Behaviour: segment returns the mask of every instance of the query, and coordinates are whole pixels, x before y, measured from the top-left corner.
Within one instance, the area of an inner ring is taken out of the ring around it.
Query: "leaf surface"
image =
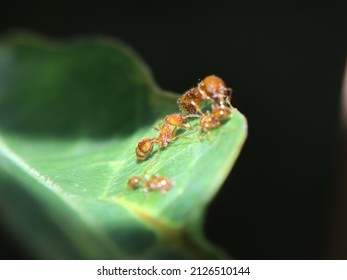
[[[77,39],[63,44],[55,43],[27,34],[16,34],[5,37],[0,44],[0,165],[2,222],[34,258],[126,259],[199,258],[216,258],[227,257],[204,239],[202,231],[203,214],[209,202],[220,188],[238,156],[247,134],[247,123],[242,114],[235,109],[232,117],[202,141],[198,140],[200,131],[196,120],[191,122],[195,130],[189,131],[180,130],[179,134],[193,139],[179,139],[161,151],[157,158],[155,154],[146,161],[138,163],[134,152],[137,142],[143,137],[156,137],[153,127],[157,127],[167,114],[178,112],[176,101],[178,95],[162,91],[155,84],[146,66],[132,50],[120,43],[110,39],[92,38]],[[129,190],[125,186],[131,176],[145,176],[145,174],[157,174],[169,178],[173,185],[172,189],[164,194],[155,191],[145,192],[141,189]]]

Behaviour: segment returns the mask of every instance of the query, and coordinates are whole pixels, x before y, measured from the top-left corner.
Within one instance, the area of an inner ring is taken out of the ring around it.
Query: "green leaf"
[[[193,139],[180,139],[161,151],[158,157],[154,156],[143,162],[137,162],[134,150],[141,137],[155,137],[153,129],[167,114],[178,112],[176,101],[178,95],[161,91],[155,84],[146,66],[136,54],[122,44],[111,39],[93,38],[76,39],[63,44],[55,43],[27,34],[11,34],[0,42],[0,198],[1,222],[33,258],[68,259],[100,259],[226,258],[225,254],[204,239],[202,230],[203,216],[206,207],[223,183],[238,155],[245,140],[247,132],[246,120],[240,112],[235,110],[232,117],[202,141],[198,140],[200,130],[196,120],[192,122],[194,131],[183,131],[179,134]],[[159,174],[170,179],[174,186],[165,194],[154,191],[145,192],[141,189],[129,190],[125,185],[131,176],[143,176],[147,174]]]

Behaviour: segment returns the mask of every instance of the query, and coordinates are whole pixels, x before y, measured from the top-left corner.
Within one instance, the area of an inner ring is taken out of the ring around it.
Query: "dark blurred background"
[[[310,259],[347,258],[346,236],[342,234],[347,218],[335,202],[341,191],[340,177],[343,172],[341,168],[340,97],[347,50],[347,10],[342,1],[306,6],[240,3],[230,1],[228,5],[220,4],[214,1],[207,4],[186,4],[181,6],[163,2],[162,6],[111,3],[76,6],[59,2],[42,4],[29,3],[2,9],[0,20],[0,34],[15,28],[31,30],[55,39],[62,39],[85,35],[104,35],[118,38],[132,47],[149,65],[157,82],[163,89],[181,93],[210,73],[219,75],[234,89],[233,104],[249,119],[249,136],[242,152],[232,172],[208,210],[205,228],[209,239],[223,248],[234,257],[240,259]],[[2,233],[2,237],[11,249],[5,257],[12,258],[25,257],[9,237]],[[346,196],[341,203],[347,203]]]

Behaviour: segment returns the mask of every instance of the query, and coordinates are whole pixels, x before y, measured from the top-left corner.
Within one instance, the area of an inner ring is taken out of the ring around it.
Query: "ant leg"
[[[201,99],[205,100],[203,99],[208,99],[208,96],[205,91],[201,89],[200,85],[199,84],[197,88],[201,96]]]
[[[156,153],[155,157],[150,165],[154,165],[156,162],[158,158],[160,153],[161,146],[158,142],[158,149]]]
[[[192,130],[193,129],[191,124],[189,122],[189,126],[182,125],[178,125],[178,127],[186,130]]]
[[[160,130],[157,128],[153,127],[154,132],[155,131],[158,136],[160,135]]]
[[[231,104],[230,99],[228,98],[226,98],[226,101],[232,112],[233,109],[235,109]]]
[[[178,140],[180,138],[182,138],[192,140],[197,140],[197,139],[184,136],[177,136],[175,137],[177,129],[177,127],[175,127],[171,134],[171,140],[168,142],[174,142]]]
[[[163,127],[163,121],[161,120],[159,124],[159,128],[153,127],[153,129],[156,133],[159,137],[160,136],[162,127]]]
[[[185,116],[184,115],[184,119],[189,118],[195,118],[193,117],[198,118],[201,116],[197,114],[189,114]]]
[[[171,133],[171,137],[169,138],[174,138],[174,137],[176,134],[177,130],[177,126],[175,126]],[[171,142],[171,141],[170,140],[170,142]]]
[[[177,136],[173,138],[170,142],[174,142],[178,140],[180,138],[186,139],[189,140],[201,140],[201,138],[192,138],[184,136]]]
[[[210,130],[202,127],[199,134],[200,136],[200,141],[201,141],[207,136],[209,141],[212,142],[212,139]]]
[[[192,130],[194,129],[191,124],[189,120],[189,118],[200,118],[201,116],[202,115],[194,114],[190,114],[186,115],[182,118],[186,120],[187,118],[188,120],[189,126],[179,125],[178,127],[188,130]]]
[[[181,115],[183,116],[187,113],[186,112],[182,104],[179,103],[178,106],[179,104],[179,110],[181,111]]]
[[[228,90],[228,95],[227,95],[225,100],[232,111],[234,108],[231,104],[232,93],[232,89],[230,88],[226,89]]]
[[[230,101],[232,97],[232,88],[227,88],[228,95],[227,96],[227,97]]]
[[[199,104],[197,104],[193,101],[191,101],[191,103],[194,107],[197,112],[201,114],[203,114],[203,113],[198,105]]]
[[[160,154],[161,147],[162,146],[158,145],[158,149],[155,157],[153,161],[154,161],[155,163],[158,158]]]

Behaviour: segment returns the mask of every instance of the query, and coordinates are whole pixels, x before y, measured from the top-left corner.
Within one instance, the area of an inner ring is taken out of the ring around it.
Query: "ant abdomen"
[[[152,140],[149,138],[142,138],[138,143],[135,150],[136,156],[138,160],[142,161],[148,158],[148,156],[152,153],[153,149],[153,145],[154,147]]]

